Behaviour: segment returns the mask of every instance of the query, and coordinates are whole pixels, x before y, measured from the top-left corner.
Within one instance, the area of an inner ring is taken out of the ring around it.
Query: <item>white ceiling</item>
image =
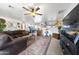
[[[0,3],[0,16],[3,17],[7,18],[8,21],[10,19],[12,21],[11,19],[15,20],[20,21],[24,20],[26,22],[32,24],[34,23],[33,18],[32,16],[24,16],[24,14],[26,11],[22,8],[23,6],[27,7],[30,6],[28,5],[33,6],[33,4],[27,3],[29,4],[25,3],[27,4],[23,3],[13,3],[15,4],[11,3]],[[61,10],[65,10],[65,11],[62,15],[61,14],[62,18],[66,16],[77,4],[75,3],[35,3],[34,5],[37,6],[41,7],[40,8],[40,11],[39,12],[43,14],[42,18],[42,22],[46,20],[52,20],[56,18],[57,16],[57,12]],[[9,8],[8,5],[11,5],[15,8]]]

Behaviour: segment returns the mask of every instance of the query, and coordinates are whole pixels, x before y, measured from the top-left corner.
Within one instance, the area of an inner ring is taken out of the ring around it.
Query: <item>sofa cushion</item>
[[[0,33],[0,49],[5,45],[10,42],[12,41],[12,37],[6,34],[4,34]]]
[[[60,34],[65,36],[67,38],[74,43],[75,35],[69,35],[65,30],[61,30],[60,33]]]
[[[15,40],[14,40],[9,43],[5,45],[4,44],[4,48],[3,46],[1,50],[0,48],[0,55],[14,55],[19,54],[19,53],[27,48],[27,42],[28,36],[22,36],[24,37],[15,38]]]

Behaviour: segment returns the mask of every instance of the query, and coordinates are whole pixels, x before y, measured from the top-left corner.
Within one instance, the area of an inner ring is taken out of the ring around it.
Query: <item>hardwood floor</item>
[[[46,37],[37,37],[36,41],[30,46],[27,48],[21,53],[19,54],[22,55],[63,55],[62,50],[60,47],[59,40],[52,38],[50,41],[50,38]]]
[[[58,40],[54,38],[52,38],[48,49],[47,51],[47,55],[63,55],[62,50],[59,43],[59,40]]]

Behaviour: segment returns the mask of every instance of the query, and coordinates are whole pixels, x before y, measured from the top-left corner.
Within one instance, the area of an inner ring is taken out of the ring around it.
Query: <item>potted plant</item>
[[[5,21],[6,23],[5,19],[0,18],[0,32],[2,32],[6,26]]]

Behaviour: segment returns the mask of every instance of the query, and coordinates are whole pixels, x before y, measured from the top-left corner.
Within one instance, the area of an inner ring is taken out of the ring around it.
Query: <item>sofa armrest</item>
[[[21,37],[17,38],[14,38],[16,39],[11,42],[5,45],[0,51],[1,52],[0,55],[4,54],[5,56],[5,54],[10,55],[14,55],[19,53],[25,49],[26,49],[27,45],[27,40],[29,36],[30,38],[30,35]],[[8,52],[9,53],[4,53],[4,52]],[[2,52],[3,52],[3,53],[2,54]]]

